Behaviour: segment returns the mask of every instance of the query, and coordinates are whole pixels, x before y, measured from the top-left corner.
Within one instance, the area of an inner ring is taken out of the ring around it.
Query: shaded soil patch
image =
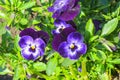
[[[12,77],[13,76],[6,75],[2,75],[1,77],[0,75],[0,80],[13,80]]]

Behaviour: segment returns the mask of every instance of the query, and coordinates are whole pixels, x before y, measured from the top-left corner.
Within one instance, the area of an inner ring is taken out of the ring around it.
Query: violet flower
[[[78,59],[81,55],[86,53],[87,49],[87,47],[85,43],[83,43],[83,39],[84,40],[82,35],[80,33],[76,32],[73,30],[73,32],[69,33],[68,36],[64,37],[63,38],[63,34],[61,37],[61,34],[56,36],[55,37],[53,40],[53,48],[58,52],[59,52],[60,55],[65,58],[69,58],[73,60],[74,60]]]
[[[60,34],[55,35],[52,42],[52,46],[55,51],[58,51],[58,48],[61,42],[63,42],[67,40],[67,36],[72,32],[73,32],[77,31],[75,29],[71,27],[69,27],[65,28]]]
[[[54,12],[53,13],[52,17],[55,18],[60,19],[64,21],[72,20],[78,15],[80,11],[80,7],[78,3],[80,1],[78,0],[55,0],[55,1],[52,6],[48,8],[49,13],[50,12]]]
[[[59,51],[60,55],[66,58],[69,57],[67,58],[74,59],[78,59],[81,55],[86,53],[87,47],[85,43],[83,43],[83,39],[82,35],[77,32],[73,32],[69,34],[67,38],[67,41],[62,42],[59,46],[58,49],[58,53]]]
[[[36,60],[39,56],[43,56],[44,54],[45,48],[47,43],[49,39],[49,35],[45,32],[41,31],[34,31],[33,29],[29,28],[26,29],[22,31],[21,30],[20,37],[21,37],[19,42],[19,46],[20,46],[22,50],[21,51],[22,56],[26,59],[29,60]]]

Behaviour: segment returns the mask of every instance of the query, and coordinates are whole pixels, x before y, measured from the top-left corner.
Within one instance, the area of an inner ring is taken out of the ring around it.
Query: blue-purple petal
[[[87,45],[85,43],[81,43],[76,46],[78,46],[77,53],[80,54],[85,54],[87,50]]]
[[[60,19],[64,21],[72,20],[78,15],[80,11],[80,7],[79,4],[77,5],[73,8],[69,9],[62,13],[61,14],[59,18]]]
[[[32,54],[33,53],[29,51],[29,47],[25,47],[27,48],[22,49],[21,54],[25,59],[29,60],[33,60],[34,59]]]
[[[83,42],[84,38],[83,37],[80,33],[76,32],[73,32],[69,34],[67,38],[67,41],[70,43],[75,43],[75,44]]]
[[[35,52],[30,51],[28,47],[24,48],[21,52],[22,55],[25,59],[30,60],[35,60],[39,57],[37,56],[40,56],[40,52],[41,50],[40,49],[36,49]]]
[[[53,13],[52,17],[54,18],[58,18],[60,16],[61,12],[59,11],[57,11]]]
[[[39,48],[40,52],[40,56],[42,56],[44,53],[46,45],[44,41],[40,38],[37,38],[34,42],[34,43],[36,46],[37,51]]]
[[[69,52],[71,52],[69,48],[69,46],[67,42],[62,42],[59,47],[58,50],[59,53],[62,57],[67,58],[69,54]]]
[[[80,59],[78,58],[82,55],[81,54],[75,51],[76,52],[70,52],[68,56],[68,58],[70,58],[72,60]]]
[[[62,11],[66,11],[65,10],[70,8],[74,6],[75,0],[55,0],[54,4],[53,5],[55,10],[53,11],[58,11],[58,10],[62,12]]]
[[[33,43],[33,38],[30,36],[23,36],[20,38],[19,45],[21,48],[26,48],[24,47],[31,45],[29,44]]]

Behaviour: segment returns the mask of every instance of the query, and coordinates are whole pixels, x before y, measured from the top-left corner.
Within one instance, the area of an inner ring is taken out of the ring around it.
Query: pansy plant
[[[52,17],[58,19],[60,19],[64,21],[72,20],[78,15],[80,11],[80,7],[78,3],[80,1],[78,0],[55,0],[55,1],[52,6],[48,8],[49,13],[50,12],[54,12],[53,13]]]
[[[19,42],[19,46],[20,46],[22,50],[21,51],[22,56],[26,59],[29,60],[36,60],[39,56],[43,56],[44,54],[45,48],[47,43],[49,39],[49,36],[46,32],[42,31],[36,31],[31,28],[26,28],[25,30],[21,31],[20,36],[21,37]]]

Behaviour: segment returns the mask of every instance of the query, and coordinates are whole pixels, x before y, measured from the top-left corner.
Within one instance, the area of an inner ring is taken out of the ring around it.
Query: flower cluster
[[[39,56],[43,56],[45,49],[47,43],[49,39],[49,36],[46,32],[42,31],[36,31],[31,28],[26,28],[25,30],[21,31],[20,36],[21,37],[19,43],[20,47],[22,48],[21,53],[24,58],[28,60],[36,60]]]
[[[72,59],[72,60],[79,59],[79,58],[81,55],[86,53],[87,49],[87,47],[85,43],[83,42],[84,40],[83,36],[78,32],[76,30],[77,28],[73,20],[79,13],[80,12],[80,8],[79,3],[78,5],[79,0],[55,0],[54,4],[50,7],[47,9],[51,12],[53,12],[53,18],[55,18],[54,24],[56,28],[57,29],[52,30],[52,33],[54,36],[52,43],[52,45],[53,49],[59,53],[62,57]],[[39,56],[43,56],[45,49],[47,43],[49,39],[49,35],[45,32],[43,31],[36,31],[30,28],[28,28],[22,31],[21,30],[20,37],[21,37],[19,43],[20,46],[22,50],[21,51],[22,56],[26,59],[29,60],[36,60]]]
[[[78,3],[80,1],[78,0],[55,0],[54,4],[50,7],[49,6],[48,11],[53,12],[53,13],[52,17],[55,18],[54,24],[56,28],[56,29],[52,31],[52,33],[54,36],[52,43],[52,45],[53,49],[59,53],[62,57],[67,58],[74,60],[79,58],[82,54],[85,54],[87,50],[87,46],[86,45],[83,41],[84,39],[82,35],[76,31],[76,26],[74,22],[73,21],[74,18],[78,15],[80,11],[80,7]]]

